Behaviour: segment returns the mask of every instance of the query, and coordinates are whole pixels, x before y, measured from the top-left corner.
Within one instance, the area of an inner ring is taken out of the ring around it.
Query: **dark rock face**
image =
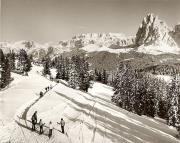
[[[174,31],[171,31],[170,34],[178,45],[180,48],[180,24],[179,24],[175,26]]]
[[[169,29],[165,22],[161,21],[158,17],[153,15],[154,14],[148,14],[143,20],[141,25],[140,26],[136,35],[135,43],[139,46],[145,44],[149,44],[158,43],[162,42],[169,45],[170,46],[176,46],[176,44],[172,38],[169,34]]]

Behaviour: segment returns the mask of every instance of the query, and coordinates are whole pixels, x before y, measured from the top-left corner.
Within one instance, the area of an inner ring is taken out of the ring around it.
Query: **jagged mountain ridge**
[[[43,45],[36,43],[38,42],[30,41],[19,41],[14,43],[2,42],[1,41],[0,46],[3,50],[3,51],[8,52],[11,50],[15,50],[13,51],[17,52],[21,49],[25,49],[28,53],[28,54],[32,54],[34,57],[38,59],[46,55],[52,56],[52,57],[63,53],[73,51],[73,50],[78,48],[83,50],[84,51],[88,52],[89,49],[85,50],[82,48],[90,45],[93,47],[95,47],[100,49],[101,47],[101,51],[106,51],[107,49],[114,49],[114,50],[116,54],[119,51],[115,51],[115,49],[119,49],[124,48],[130,45],[133,45],[134,43],[135,38],[133,37],[126,37],[125,35],[118,33],[88,33],[86,34],[80,34],[76,36],[74,36],[71,40],[61,41],[57,44],[55,44],[47,43]],[[109,51],[111,52],[113,50]]]
[[[161,21],[158,17],[152,14],[148,14],[143,20],[139,27],[135,36],[128,37],[123,34],[119,33],[95,33],[79,34],[73,37],[70,40],[62,41],[56,44],[53,43],[39,44],[33,41],[21,41],[13,43],[1,42],[0,45],[1,48],[6,51],[10,50],[19,51],[20,49],[24,49],[36,59],[38,60],[45,56],[49,56],[52,58],[61,54],[65,56],[69,56],[75,54],[84,54],[88,55],[90,60],[92,64],[103,68],[107,66],[111,67],[111,70],[115,69],[117,65],[119,60],[128,59],[133,59],[134,63],[136,58],[139,60],[144,58],[144,57],[148,56],[156,57],[154,56],[162,55],[163,59],[167,58],[168,60],[168,55],[178,55],[180,50],[176,43],[172,34],[165,22]],[[174,34],[180,33],[179,27],[176,26]],[[148,57],[145,63],[148,64]],[[158,58],[158,63],[162,59]],[[107,65],[101,63],[109,63]],[[142,55],[139,59],[139,55]],[[108,62],[106,61],[111,61],[112,63]]]
[[[159,54],[164,53],[168,53],[179,54],[180,50],[178,46],[172,37],[171,37],[169,28],[168,27],[165,22],[161,21],[158,17],[153,15],[154,14],[148,14],[143,20],[141,25],[140,26],[136,35],[136,37],[135,42],[138,48],[137,52],[138,51],[139,52],[156,55]]]
[[[159,16],[155,16],[152,14],[148,14],[143,20],[141,25],[140,26],[136,35],[136,41],[135,41],[137,45],[148,44],[157,43],[161,41],[162,41],[169,45],[170,46],[176,46],[176,44],[172,38],[169,34],[170,31],[168,27],[165,22],[161,21],[158,17]]]

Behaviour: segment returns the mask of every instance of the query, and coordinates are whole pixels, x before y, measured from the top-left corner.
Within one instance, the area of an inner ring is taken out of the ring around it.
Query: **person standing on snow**
[[[64,134],[64,130],[65,122],[63,119],[62,117],[60,123],[57,122],[57,124],[60,124],[61,126],[62,133]]]
[[[42,119],[40,119],[39,124],[40,128],[40,132],[38,133],[42,134],[43,132],[43,126],[46,124],[42,122]]]
[[[52,135],[53,126],[51,120],[49,123],[49,139]]]
[[[37,120],[37,111],[35,111],[31,118],[32,124],[32,130],[36,131],[34,130],[36,130],[35,124],[36,126]]]

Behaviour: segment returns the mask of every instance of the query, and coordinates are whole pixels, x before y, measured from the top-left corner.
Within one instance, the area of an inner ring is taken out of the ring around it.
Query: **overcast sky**
[[[35,40],[36,41],[42,43],[51,41],[56,42],[61,40],[70,39],[74,35],[78,33],[99,32],[117,32],[124,33],[127,35],[135,35],[136,32],[144,16],[151,12],[159,16],[159,18],[165,21],[171,28],[180,21],[180,0],[1,0],[1,41]]]

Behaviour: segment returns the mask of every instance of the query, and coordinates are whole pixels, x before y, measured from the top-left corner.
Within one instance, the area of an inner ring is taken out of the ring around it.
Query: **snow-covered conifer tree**
[[[51,75],[50,68],[50,64],[49,66],[50,60],[49,58],[46,58],[43,65],[43,74],[44,76],[49,75]]]
[[[4,76],[3,78],[4,74],[5,71],[4,70],[4,63],[5,65],[4,61],[5,59],[4,54],[1,48],[0,50],[0,88],[3,88],[4,85],[3,80]]]
[[[19,55],[18,63],[17,66],[18,66],[17,69],[18,69],[22,72],[24,72],[22,73],[26,72],[30,71],[31,67],[31,62],[25,50],[23,49],[21,49]]]
[[[104,69],[103,68],[102,77],[102,82],[103,84],[107,84],[108,82],[108,75],[106,70]]]
[[[69,74],[69,78],[68,82],[70,87],[76,89],[74,88],[78,88],[79,82],[78,76],[79,77],[77,72],[76,67],[74,63],[72,63],[70,67]]]
[[[168,107],[167,123],[168,125],[173,126],[174,126],[179,123],[178,111],[179,109],[179,82],[177,76],[174,76],[174,77],[171,84],[169,91]]]

